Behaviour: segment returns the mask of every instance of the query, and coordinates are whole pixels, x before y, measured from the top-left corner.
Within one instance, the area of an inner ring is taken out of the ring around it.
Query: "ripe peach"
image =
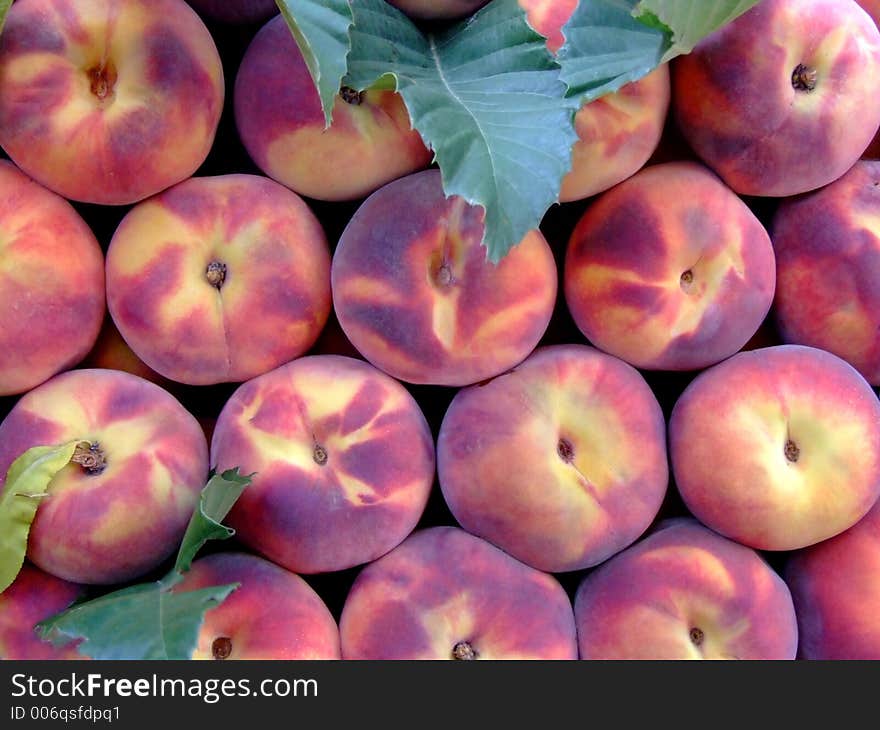
[[[364,201],[345,228],[334,255],[331,272],[334,309],[346,336],[367,360],[396,378],[413,383],[457,386],[471,384],[501,373],[524,359],[537,344],[550,322],[557,291],[557,272],[552,252],[539,230],[532,231],[497,264],[489,263],[482,242],[483,211],[458,197],[445,197],[439,170],[427,170],[390,183]]]
[[[228,516],[228,523],[237,530],[237,539],[274,562],[298,573],[316,573],[340,570],[373,560],[399,544],[414,528],[424,510],[433,481],[435,464],[433,439],[427,423],[416,401],[401,384],[362,361],[335,355],[306,356],[244,383],[225,405],[217,421],[211,446],[211,463],[220,471],[240,465],[243,473],[257,473]]]
[[[433,527],[413,534],[393,551],[364,568],[353,583],[339,619],[343,659],[577,659],[577,651],[573,611],[567,595],[555,578],[525,565],[481,539],[455,527]]]
[[[564,270],[566,303],[579,329],[596,346],[640,368],[663,370],[693,370],[709,366],[737,352],[755,333],[771,307],[775,285],[775,262],[769,234],[748,207],[710,171],[698,163],[681,162],[650,166],[601,196],[583,215],[569,241]]]
[[[813,346],[832,352],[854,365],[871,384],[880,385],[880,186],[880,161],[860,161],[840,179],[813,193],[782,201],[773,219],[772,236],[777,262],[777,288],[774,310],[782,337],[787,342]]]
[[[629,177],[643,167],[657,147],[662,136],[670,102],[670,79],[668,66],[664,64],[644,77],[583,106],[575,116],[575,125],[579,138],[573,148],[572,168],[562,180],[559,202],[569,202],[583,199],[604,191]],[[562,29],[577,6],[577,0],[518,0],[526,12],[530,25],[547,39],[547,47],[554,53],[564,44]]]
[[[588,574],[578,589],[574,605],[581,659],[647,659],[654,660],[705,659],[782,660],[795,658],[798,638],[796,618],[792,598],[784,582],[755,551],[718,535],[692,519],[682,518],[661,522],[651,534]]]
[[[138,201],[192,175],[206,158],[215,136],[224,100],[223,68],[213,38],[195,12],[182,0],[19,0],[10,9],[0,43],[0,145],[23,170],[54,191],[70,199],[101,204],[126,204]]]
[[[153,369],[171,380],[196,385],[244,381],[270,370],[306,352],[317,339],[331,309],[329,248],[319,221],[298,195],[262,176],[236,174],[189,179],[134,207],[121,222],[109,246],[106,267],[108,308],[119,331],[138,357]]]
[[[199,633],[198,644],[192,659],[294,659],[340,659],[339,634],[337,625],[329,610],[317,593],[299,576],[261,558],[243,553],[223,553],[212,554],[196,560],[182,582],[174,590],[178,593],[234,583],[241,583],[220,605],[208,611]]]
[[[59,579],[44,572],[25,562],[15,580],[0,596],[0,659],[17,660],[80,659],[85,658],[77,651],[75,643],[56,648],[51,643],[41,640],[34,629],[36,624],[68,608],[83,592],[82,586]]]
[[[124,583],[157,567],[177,549],[208,475],[207,441],[197,421],[172,396],[155,384],[124,372],[84,368],[60,374],[21,397],[0,426],[0,474],[5,474],[13,461],[30,447],[82,440],[91,446],[78,448],[73,460],[50,481],[47,497],[40,502],[28,539],[28,558],[41,569],[64,580],[88,584]]]
[[[245,53],[235,81],[234,98],[235,117],[241,140],[255,164],[269,176],[302,195],[318,199],[334,201],[358,199],[367,195],[387,182],[427,166],[433,157],[418,133],[412,129],[409,115],[401,97],[396,93],[384,90],[368,90],[360,94],[346,88],[336,97],[331,128],[326,129],[317,89],[295,41],[282,16],[278,15],[267,23],[256,35]]]
[[[94,347],[82,362],[82,367],[91,368],[118,370],[130,373],[155,383],[166,389],[173,384],[144,363],[131,349],[122,337],[111,318],[107,317],[101,329]]]
[[[0,161],[0,396],[22,393],[38,385],[57,373],[75,365],[88,353],[97,338],[105,312],[103,253],[93,233],[67,201],[36,183],[6,161]]]
[[[690,512],[710,528],[745,545],[761,550],[795,550],[829,538],[858,522],[880,496],[880,403],[868,383],[845,361],[826,351],[798,345],[784,345],[739,353],[697,376],[686,388],[672,410],[669,426],[670,455],[676,484]]]
[[[791,590],[798,619],[800,635],[799,657],[806,659],[880,659],[880,502],[863,519],[839,535],[793,554],[786,563],[784,575]]]
[[[570,571],[596,565],[633,542],[651,523],[663,502],[668,480],[664,416],[656,399],[640,373],[622,361],[586,346],[563,345],[541,348],[514,369],[487,383],[461,390],[452,401],[442,423],[438,439],[438,471],[442,492],[455,518],[466,530],[486,539],[528,565],[550,572]]]
[[[483,6],[487,4],[488,0],[386,0],[392,5],[413,18],[424,20],[446,20],[462,18],[471,15]]]
[[[673,61],[674,106],[680,128],[698,155],[741,195],[788,196],[825,186],[845,173],[863,153],[880,125],[880,96],[876,93],[875,80],[880,74],[880,33],[868,15],[852,0],[764,0],[699,44],[694,51]]]

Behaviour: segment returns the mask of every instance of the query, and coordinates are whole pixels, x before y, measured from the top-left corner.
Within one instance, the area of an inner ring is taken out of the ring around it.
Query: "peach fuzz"
[[[104,258],[99,244],[89,227],[69,203],[29,178],[7,161],[0,161],[0,396],[24,393],[61,371],[74,366],[89,352],[96,340],[105,314]]]
[[[394,181],[370,196],[358,209],[343,232],[334,255],[331,274],[334,307],[341,327],[350,341],[366,359],[395,378],[413,383],[455,386],[468,385],[496,375],[519,363],[533,350],[548,326],[557,296],[557,270],[551,249],[538,229],[531,232],[497,264],[490,263],[483,245],[483,211],[457,196],[445,197],[439,170],[428,170]]]
[[[416,532],[393,551],[363,569],[353,583],[339,619],[343,659],[359,660],[444,659],[469,660],[494,659],[577,659],[577,648],[572,606],[564,590],[554,577],[525,565],[485,541],[455,527],[435,527]]]
[[[386,0],[390,4],[414,19],[425,20],[444,20],[459,19],[471,15],[485,5],[490,0]]]
[[[840,535],[792,554],[785,565],[784,576],[792,593],[800,631],[799,657],[803,659],[832,660],[880,660],[880,502],[862,519]]]
[[[305,356],[242,385],[225,405],[217,421],[211,445],[211,464],[220,471],[240,465],[242,473],[257,473],[228,516],[228,524],[237,530],[237,538],[245,545],[291,571],[308,574],[342,570],[376,559],[400,543],[415,527],[425,507],[433,481],[435,466],[434,444],[429,427],[416,401],[401,384],[361,360],[331,355]]]
[[[601,196],[584,214],[570,237],[564,266],[565,300],[578,327],[592,344],[640,368],[656,370],[694,370],[709,366],[737,352],[754,335],[770,309],[775,286],[775,262],[769,234],[749,208],[709,170],[696,162],[675,162],[648,167]]]
[[[651,534],[588,574],[577,590],[574,606],[581,659],[646,660],[718,659],[763,660],[794,660],[798,641],[797,623],[792,598],[784,582],[755,551],[718,535],[691,518],[680,518],[661,522]]]
[[[786,197],[818,188],[842,176],[863,153],[880,125],[880,95],[876,94],[875,81],[880,74],[880,32],[867,14],[851,0],[764,0],[698,45],[694,51],[673,61],[673,103],[679,126],[696,153],[740,195]]]
[[[212,145],[221,114],[225,94],[222,64],[212,37],[198,16],[183,0],[18,0],[10,9],[0,42],[0,145],[23,170],[54,191],[72,200],[109,205],[134,203],[192,175],[206,158]]]
[[[880,186],[880,161],[860,161],[841,178],[818,191],[781,202],[772,221],[772,237],[777,263],[777,285],[774,313],[782,338],[787,342],[813,346],[830,351],[851,363],[872,385],[880,385]]]
[[[303,578],[257,556],[234,552],[221,552],[195,560],[181,583],[174,588],[175,592],[193,591],[233,583],[241,584],[220,605],[209,610],[200,629],[193,659],[301,660],[340,658],[339,633],[337,625],[327,606]]]
[[[669,423],[670,456],[676,485],[690,512],[708,527],[747,546],[763,550],[796,550],[835,536],[860,520],[880,496],[880,403],[868,383],[845,361],[826,351],[798,345],[783,345],[740,353],[698,375],[686,388],[674,406]]]
[[[166,378],[191,385],[242,382],[270,370],[306,352],[316,340],[331,310],[329,246],[318,219],[298,195],[263,176],[235,174],[192,178],[136,205],[121,221],[107,251],[106,273],[108,309],[123,338],[142,361]]]
[[[654,520],[666,493],[668,478],[664,418],[659,404],[641,374],[624,362],[584,345],[542,347],[517,367],[489,382],[458,391],[443,420],[438,439],[438,474],[443,495],[457,521],[465,529],[489,541],[525,563],[548,572],[572,571],[596,565],[636,540]]]
[[[563,179],[559,199],[562,203],[585,199],[602,192],[631,176],[644,166],[656,149],[662,136],[670,103],[671,85],[668,65],[664,64],[642,78],[585,105],[576,113],[575,126],[579,139],[573,147],[572,168]],[[519,0],[520,6],[526,11],[529,24],[547,39],[548,49],[555,54],[564,43],[562,29],[576,8],[578,0]]]
[[[152,383],[130,374],[111,370],[83,369],[60,374],[20,398],[0,426],[0,473],[5,474],[13,461],[31,447],[81,440],[90,446],[77,449],[74,459],[49,482],[48,495],[40,503],[28,537],[28,558],[40,569],[65,580],[88,584],[111,584],[129,581],[161,565],[178,547],[208,475],[207,442],[199,424],[169,393]]]
[[[334,102],[332,126],[325,129],[325,119],[316,87],[300,51],[283,17],[279,14],[260,29],[247,49],[235,79],[234,100],[235,118],[241,140],[253,161],[264,173],[302,195],[312,198],[331,201],[351,200],[364,197],[389,181],[427,166],[432,158],[420,135],[412,129],[408,111],[397,92],[370,89],[360,94],[344,87]]]
[[[0,594],[0,660],[61,660],[84,659],[73,643],[58,648],[40,639],[34,628],[40,622],[66,609],[83,595],[83,587],[52,576],[25,562],[13,583]]]

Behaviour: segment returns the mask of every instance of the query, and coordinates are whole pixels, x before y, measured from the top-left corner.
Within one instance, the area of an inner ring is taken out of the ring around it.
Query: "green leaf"
[[[221,524],[224,519],[242,492],[251,482],[253,475],[241,476],[236,468],[211,477],[201,493],[199,504],[188,525],[175,564],[176,573],[181,574],[189,570],[193,558],[208,540],[217,539],[226,539],[234,535],[234,530]]]
[[[198,635],[206,612],[221,603],[239,584],[231,584],[187,592],[173,593],[164,588],[160,582],[132,586],[74,606],[38,624],[36,629],[42,638],[58,646],[77,639],[83,639],[76,649],[83,655],[96,659],[189,659],[197,645]]]
[[[447,196],[457,195],[485,210],[484,244],[491,260],[496,262],[531,230],[537,228],[549,206],[557,201],[561,180],[571,166],[571,147],[577,138],[573,123],[575,105],[565,99],[565,85],[559,80],[559,69],[541,36],[531,29],[517,0],[494,0],[472,17],[440,33],[423,35],[409,19],[382,0],[352,0],[354,19],[347,85],[362,91],[391,75],[405,102],[415,128],[434,151]]]
[[[0,592],[5,591],[15,580],[23,564],[26,554],[29,531],[41,500],[46,496],[49,483],[71,460],[79,441],[72,441],[62,445],[33,447],[17,458],[8,469],[0,499]]]
[[[82,655],[97,659],[189,659],[196,647],[199,631],[207,611],[221,603],[240,584],[230,584],[185,592],[172,592],[173,588],[182,581],[196,554],[208,540],[230,538],[235,532],[221,523],[245,488],[250,484],[253,474],[243,477],[236,468],[211,477],[201,492],[199,503],[191,518],[180,547],[174,568],[161,580],[122,588],[95,599],[77,604],[37,625],[37,630],[43,639],[58,645],[81,639],[77,649]]]
[[[619,89],[626,84],[638,80],[656,68],[671,45],[671,32],[646,17],[643,22],[632,16],[637,0],[582,0],[564,27],[566,41],[559,51],[558,58],[562,66],[562,78],[569,88],[568,95],[581,105]]]
[[[7,14],[14,0],[0,0],[0,33],[2,33],[2,30],[5,24]]]
[[[702,0],[642,0],[637,3],[633,13],[635,17],[644,22],[655,24],[660,23],[670,30],[672,35],[672,43],[660,61],[665,62],[679,55],[690,53],[699,41],[735,19],[757,4],[758,0],[713,0],[709,2]]]
[[[334,101],[347,68],[346,60],[350,49],[349,33],[352,22],[352,11],[348,0],[276,0],[277,5],[289,27],[309,69],[318,91],[325,117],[326,126],[330,127]]]

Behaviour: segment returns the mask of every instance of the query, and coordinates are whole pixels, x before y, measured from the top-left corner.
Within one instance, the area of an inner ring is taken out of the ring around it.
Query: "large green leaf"
[[[0,593],[12,584],[19,573],[25,559],[30,528],[41,500],[46,497],[49,483],[70,461],[79,442],[73,441],[62,445],[33,447],[18,457],[8,469],[0,498]]]
[[[350,41],[349,33],[352,20],[351,8],[348,0],[275,0],[293,34],[318,89],[327,127],[331,124],[334,99],[339,91],[341,80],[346,73]]]
[[[649,73],[660,64],[662,58],[671,45],[671,32],[659,25],[641,21],[632,16],[637,0],[582,0],[563,29],[567,40],[557,54],[562,67],[562,77],[569,88],[568,95],[582,104],[617,90],[627,83],[638,80]]]
[[[738,17],[757,4],[758,0],[713,0],[709,2],[702,0],[640,0],[634,10],[634,16],[650,24],[658,21],[671,30],[672,44],[662,58],[663,63],[677,56],[689,53],[699,41]]]
[[[529,27],[517,0],[494,0],[469,19],[437,34],[423,35],[409,19],[382,0],[353,0],[354,21],[347,84],[361,91],[390,74],[405,101],[413,123],[436,155],[447,196],[457,195],[485,209],[484,241],[490,260],[497,261],[531,230],[537,228],[547,209],[557,200],[561,179],[571,166],[571,147],[577,138],[573,125],[575,106],[564,98],[566,86],[560,81],[558,66],[546,48],[544,39]]]
[[[123,588],[92,600],[79,603],[37,625],[37,629],[43,639],[59,646],[81,638],[77,650],[83,655],[97,659],[189,659],[196,647],[199,633],[206,612],[221,603],[239,584],[231,584],[209,587],[196,591],[172,592],[173,587],[181,582],[195,555],[208,540],[229,538],[235,531],[220,524],[254,475],[241,476],[236,468],[211,477],[201,493],[198,507],[194,512],[182,541],[174,567],[162,580]]]

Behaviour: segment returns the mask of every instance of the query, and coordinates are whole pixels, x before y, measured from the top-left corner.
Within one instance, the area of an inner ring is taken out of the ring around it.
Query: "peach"
[[[175,592],[191,591],[232,583],[241,583],[220,605],[207,611],[192,659],[304,660],[340,658],[339,633],[337,625],[327,606],[303,578],[259,557],[243,553],[220,552],[196,560],[182,582],[174,588]]]
[[[444,20],[457,19],[472,15],[483,6],[487,4],[488,0],[386,0],[391,4],[412,18],[423,20]]]
[[[663,64],[639,80],[625,85],[619,91],[608,94],[584,105],[575,116],[575,126],[579,138],[572,150],[572,168],[562,180],[559,200],[564,203],[584,199],[604,191],[626,179],[643,167],[657,148],[662,136],[670,102],[670,78],[668,66]],[[562,30],[577,6],[577,0],[519,0],[531,26],[547,39],[547,47],[555,54],[563,44],[564,38]]]
[[[83,440],[72,461],[49,482],[48,496],[41,501],[30,531],[27,556],[38,568],[65,580],[87,584],[123,583],[153,570],[177,550],[208,475],[207,443],[198,422],[172,396],[157,385],[130,374],[113,370],[83,369],[60,374],[21,397],[0,425],[0,474],[5,474],[13,461],[30,447]]]
[[[211,445],[211,464],[220,471],[240,465],[243,473],[257,473],[230,513],[227,523],[236,529],[238,540],[274,562],[296,573],[321,573],[349,568],[376,559],[400,543],[415,527],[425,507],[433,481],[435,466],[434,444],[429,427],[416,401],[401,384],[363,361],[336,355],[306,356],[240,385],[219,415]]]
[[[101,329],[94,347],[82,362],[83,367],[95,369],[107,369],[124,371],[148,380],[167,389],[172,383],[144,363],[131,349],[122,337],[111,318],[107,317]]]
[[[139,358],[158,373],[174,381],[194,385],[244,381],[268,371],[306,352],[316,340],[331,310],[329,246],[318,219],[299,196],[279,184],[261,176],[236,174],[191,178],[135,206],[120,223],[108,248],[106,270],[108,308],[120,333]]]
[[[685,389],[672,410],[669,426],[670,454],[674,477],[682,498],[693,515],[710,528],[745,545],[762,550],[796,550],[827,539],[847,529],[864,516],[880,495],[880,402],[865,379],[845,361],[826,351],[800,345],[783,345],[739,353],[697,376]]]
[[[38,385],[59,372],[75,365],[89,352],[97,338],[105,312],[104,258],[98,242],[89,227],[67,201],[30,179],[7,161],[0,161],[0,396],[22,393]]]
[[[813,346],[830,351],[851,363],[872,385],[880,385],[880,186],[880,161],[860,161],[841,178],[818,191],[782,201],[773,217],[772,236],[777,262],[777,288],[774,310],[781,335],[786,342]]]
[[[880,125],[880,96],[876,93],[875,80],[880,74],[880,33],[868,15],[852,0],[764,0],[696,46],[693,52],[673,61],[674,108],[680,128],[696,153],[740,195],[789,196],[825,186],[845,173],[863,153]]]
[[[25,562],[15,580],[0,596],[0,659],[21,660],[84,659],[72,643],[58,648],[40,639],[34,628],[40,622],[66,609],[81,596],[84,587],[56,578]]]
[[[640,368],[659,370],[693,370],[707,367],[737,352],[756,332],[771,307],[775,285],[775,263],[770,237],[762,224],[741,199],[704,166],[690,161],[649,166],[603,195],[582,216],[569,240],[564,269],[565,299],[578,328],[596,346]]]
[[[499,374],[522,361],[534,349],[549,324],[557,294],[557,273],[553,254],[538,229],[529,233],[497,264],[490,263],[482,243],[483,211],[457,196],[445,197],[439,170],[427,170],[390,183],[372,195],[357,210],[341,236],[333,258],[331,276],[334,308],[341,326],[350,341],[367,360],[394,377],[412,383],[457,386],[471,384]]]
[[[633,659],[666,660],[695,659],[794,660],[798,641],[797,622],[791,595],[782,578],[753,550],[720,536],[688,517],[661,522],[651,534],[588,574],[577,590],[574,606],[581,659]]]
[[[426,659],[577,659],[577,650],[573,612],[568,596],[553,576],[526,566],[485,541],[456,527],[435,527],[416,532],[393,551],[363,569],[353,583],[339,619],[343,659],[377,660]]]
[[[792,554],[785,565],[784,576],[792,593],[800,632],[799,658],[833,660],[880,659],[880,502],[867,515],[852,527],[835,537]]]
[[[647,529],[661,506],[668,483],[664,418],[659,404],[641,374],[624,362],[586,346],[562,345],[541,348],[513,370],[486,383],[461,390],[454,398],[441,424],[437,449],[439,481],[444,498],[461,526],[537,569],[552,572],[576,570],[598,564],[634,541]]]
[[[212,37],[195,12],[182,0],[18,0],[10,10],[0,43],[0,145],[23,170],[49,188],[69,199],[109,205],[134,203],[192,175],[206,158],[213,143],[223,105],[225,91],[222,64]]]
[[[264,21],[278,12],[278,6],[274,0],[187,0],[192,7],[206,17],[219,22],[231,24],[246,24]]]
[[[856,0],[861,7],[869,14],[876,25],[880,26],[880,0]],[[880,155],[880,128],[869,146],[862,155],[863,158],[870,159],[877,159]]]
[[[432,158],[419,133],[412,129],[409,114],[399,94],[386,90],[368,90],[362,93],[344,87],[334,102],[332,124],[327,130],[319,96],[310,72],[283,17],[278,15],[261,28],[246,51],[235,80],[234,97],[235,118],[241,140],[253,161],[264,173],[302,195],[321,200],[338,201],[362,198],[392,180],[427,166]]]

